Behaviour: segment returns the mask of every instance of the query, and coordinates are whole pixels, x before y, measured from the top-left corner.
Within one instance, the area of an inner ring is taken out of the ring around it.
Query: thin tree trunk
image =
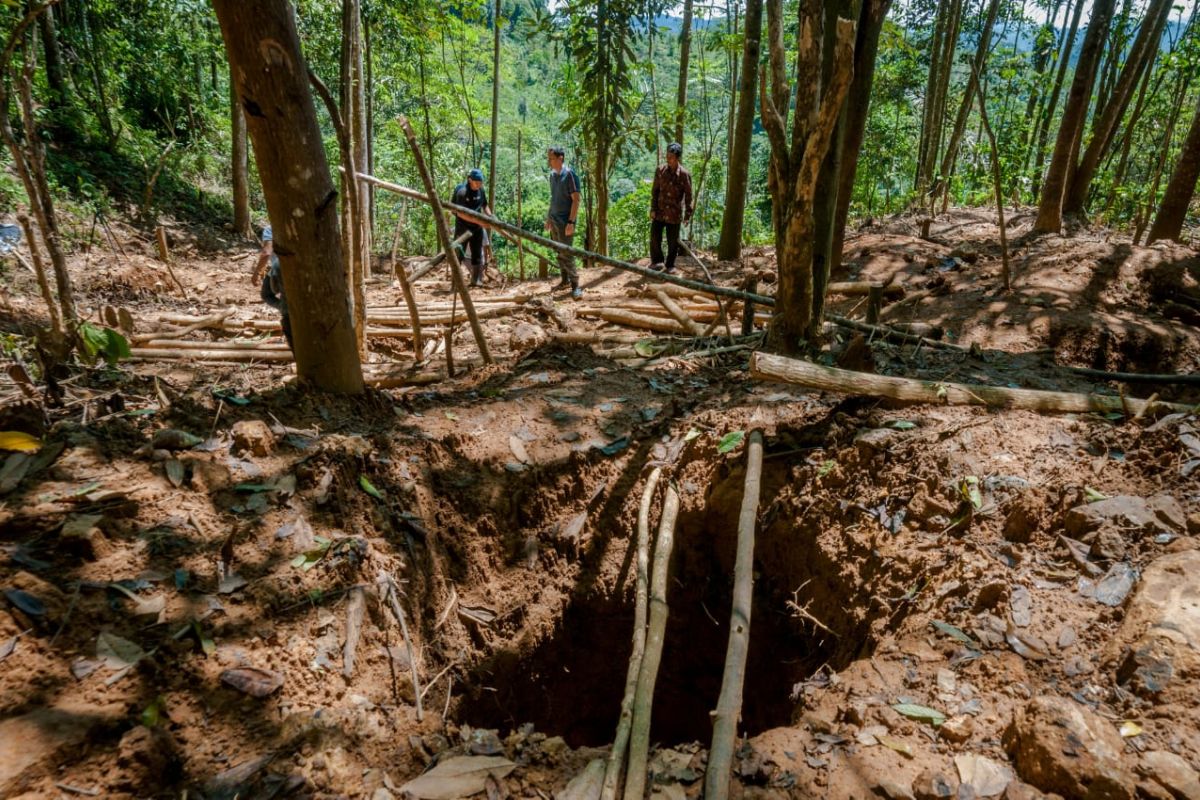
[[[1190,82],[1188,78],[1181,75],[1172,105],[1172,110],[1168,118],[1156,159],[1144,206],[1144,212],[1140,213],[1134,229],[1133,244],[1139,242],[1147,224],[1150,209],[1154,207],[1157,201],[1157,194],[1171,149],[1175,130]]]
[[[1156,214],[1147,239],[1147,244],[1162,239],[1180,240],[1185,217],[1196,187],[1197,180],[1200,176],[1200,103],[1197,108],[1174,170]]]
[[[929,51],[930,61],[927,77],[922,110],[922,122],[916,163],[917,169],[913,179],[917,197],[923,197],[929,180],[928,168],[929,160],[929,152],[933,137],[933,128],[938,124],[935,120],[935,113],[937,88],[940,82],[941,55],[949,17],[951,0],[939,0],[935,14],[934,29]]]
[[[47,308],[47,312],[51,322],[51,329],[57,337],[61,338],[64,333],[61,314],[50,287],[41,253],[41,249],[36,239],[34,230],[27,215],[19,213],[18,220],[26,239],[39,288]]]
[[[682,145],[684,140],[684,133],[686,114],[687,95],[693,9],[694,0],[685,0],[680,39],[679,74],[676,102],[676,110],[674,132],[674,140]]]
[[[1084,210],[1090,188],[1102,158],[1111,145],[1114,132],[1127,109],[1135,88],[1159,48],[1161,37],[1172,7],[1172,0],[1152,0],[1138,35],[1133,44],[1126,62],[1102,110],[1098,105],[1092,128],[1092,138],[1084,152],[1068,186],[1063,205],[1064,213],[1078,214]],[[1119,54],[1111,53],[1110,62],[1116,62]]]
[[[342,185],[347,202],[342,203],[343,243],[347,250],[349,290],[353,300],[352,311],[360,353],[365,353],[366,341],[365,337],[366,317],[365,283],[371,247],[366,240],[365,206],[362,200],[363,186],[355,177],[355,173],[367,173],[365,134],[365,104],[363,100],[361,38],[361,18],[358,0],[342,0],[342,44],[340,68],[340,117],[345,129],[349,148],[349,162],[342,177]]]
[[[1000,0],[990,0],[971,68],[963,98],[956,116],[942,161],[940,170],[930,194],[936,196],[947,190],[957,153],[979,85],[979,76],[983,74],[984,68],[989,52],[992,32],[1000,5]]]
[[[495,210],[496,198],[495,191],[496,177],[499,98],[501,80],[500,73],[500,0],[495,0],[493,11],[493,63],[492,104],[490,138],[490,156],[488,178],[488,199]]]
[[[951,15],[948,26],[946,38],[943,44],[943,62],[939,72],[939,82],[935,92],[934,117],[929,148],[927,152],[927,165],[926,186],[937,177],[934,173],[939,164],[939,155],[942,151],[942,145],[945,125],[946,109],[961,23],[964,15],[964,0],[951,0]]]
[[[704,800],[726,800],[729,795],[729,785],[737,735],[737,727],[742,708],[746,664],[749,651],[753,593],[755,530],[760,497],[763,453],[763,434],[759,429],[750,433],[747,449],[747,465],[738,523],[730,629],[721,690],[713,718],[713,735],[705,777]]]
[[[1011,290],[1011,271],[1005,219],[1004,214],[1002,180],[999,150],[996,138],[992,130],[988,119],[984,89],[981,84],[979,89],[978,100],[982,124],[989,143],[991,159],[991,165],[998,219],[1001,246],[1002,262],[1002,277],[1003,287],[1006,292]],[[975,72],[974,76],[978,81],[981,75]]]
[[[1042,190],[1035,230],[1041,232],[1059,232],[1062,226],[1063,210],[1066,189],[1072,179],[1096,73],[1101,48],[1106,38],[1115,0],[1096,0],[1093,5],[1091,18],[1066,104],[1055,147]]]
[[[61,48],[59,43],[53,7],[48,7],[38,18],[38,22],[43,46],[45,70],[48,84],[55,104],[61,102],[67,95],[67,86]]]
[[[718,247],[718,258],[725,260],[736,259],[740,256],[749,168],[750,147],[752,139],[762,23],[763,0],[747,0],[745,18],[745,31],[738,104],[734,133],[730,146],[726,198]]]
[[[248,145],[245,116],[238,96],[236,84],[231,75],[230,92],[232,153],[231,164],[231,180],[233,200],[233,228],[235,234],[248,239],[252,234],[249,195],[248,166]]]
[[[286,0],[264,0],[251,6],[238,0],[213,0],[247,124],[275,234],[275,252],[279,257],[291,321],[297,368],[300,379],[312,382],[318,389],[342,393],[360,393],[364,387],[349,302],[350,298],[334,204],[337,195],[332,183],[291,6]]]
[[[1043,167],[1050,127],[1061,93],[1084,6],[1084,0],[1075,0],[1076,4],[1074,13],[1060,53],[1055,81],[1050,97],[1039,120],[1039,125],[1036,137],[1032,186],[1034,197],[1041,193]]]
[[[518,127],[517,139],[516,188],[516,200],[517,222],[519,226],[523,225],[523,213],[522,209],[523,197],[522,172],[523,148],[523,129]],[[525,281],[525,272],[524,245],[523,240],[517,238],[519,270],[520,280]],[[545,261],[540,261],[539,272],[540,277],[544,278],[548,275],[540,274],[546,270]]]
[[[1135,132],[1146,106],[1148,88],[1152,81],[1153,73],[1153,65],[1145,71],[1134,109],[1125,126],[1121,139],[1120,150],[1117,163],[1104,209],[1104,216],[1108,215],[1114,202],[1119,188],[1123,186]],[[1161,83],[1161,76],[1155,87],[1155,95]]]

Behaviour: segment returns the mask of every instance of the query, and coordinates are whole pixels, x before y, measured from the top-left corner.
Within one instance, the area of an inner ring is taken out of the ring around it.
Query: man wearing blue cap
[[[482,226],[457,215],[454,236],[456,238],[469,231],[472,235],[469,243],[471,258],[471,268],[470,287],[482,287],[485,267],[483,256],[485,232]],[[466,181],[456,187],[451,200],[454,204],[487,214],[492,214],[483,185],[484,175],[480,169],[473,168],[468,171]]]

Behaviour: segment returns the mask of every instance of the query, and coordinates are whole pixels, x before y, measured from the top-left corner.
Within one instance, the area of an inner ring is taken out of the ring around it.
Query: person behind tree
[[[553,241],[572,246],[580,200],[580,188],[577,176],[565,163],[565,150],[559,146],[552,146],[546,151],[550,170],[550,202],[544,228],[550,232]],[[578,299],[583,295],[579,284],[579,276],[574,263],[574,256],[568,253],[559,252],[557,259],[561,279],[556,289],[570,288],[573,298]]]
[[[264,302],[280,311],[282,331],[289,347],[294,351],[290,318],[282,280],[280,259],[274,254],[272,226],[268,225],[263,228],[262,237],[262,248],[258,257],[252,279],[255,284],[261,283],[260,295]]]
[[[657,169],[653,182],[650,215],[652,221],[650,237],[652,268],[673,274],[678,251],[681,224],[690,222],[693,212],[693,200],[691,175],[681,164],[682,146],[678,143],[672,143],[667,148],[666,163]],[[667,235],[668,249],[664,265],[662,246],[662,236],[664,229]]]
[[[485,232],[482,226],[456,215],[455,239],[468,231],[472,234],[469,243],[471,262],[470,287],[479,287],[483,286],[483,277],[485,269],[484,254]],[[483,187],[484,175],[480,169],[474,168],[468,171],[466,181],[455,188],[450,202],[481,213],[492,214],[486,193]]]

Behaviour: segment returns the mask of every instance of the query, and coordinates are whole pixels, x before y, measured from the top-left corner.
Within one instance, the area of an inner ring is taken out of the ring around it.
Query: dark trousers
[[[579,284],[579,275],[575,265],[575,258],[572,254],[560,252],[557,255],[557,265],[563,281],[567,283],[573,288],[577,288]],[[565,232],[566,225],[551,217],[551,240],[569,246],[573,246],[574,233],[568,236]]]
[[[677,223],[673,224],[653,219],[651,229],[650,238],[651,260],[653,264],[665,263],[666,270],[673,270],[679,248],[679,236],[681,224]],[[668,247],[667,255],[664,263],[662,247],[662,233],[666,230]]]
[[[263,277],[260,294],[263,302],[280,311],[282,331],[290,349],[294,351],[292,332],[286,299],[281,291],[277,294],[270,275]]]
[[[457,238],[468,231],[472,234],[467,244],[470,252],[470,284],[482,283],[484,268],[483,252],[484,248],[484,230],[482,226],[463,223],[459,220],[456,224],[454,237]]]

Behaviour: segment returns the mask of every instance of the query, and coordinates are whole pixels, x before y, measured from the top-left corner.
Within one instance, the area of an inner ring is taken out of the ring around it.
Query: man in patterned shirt
[[[650,215],[652,222],[650,238],[652,269],[663,270],[662,233],[667,232],[668,250],[665,262],[665,271],[672,274],[675,270],[675,262],[679,247],[679,236],[681,224],[690,222],[693,212],[692,182],[690,174],[681,164],[682,146],[678,143],[671,143],[667,149],[666,164],[657,169],[653,183]]]

